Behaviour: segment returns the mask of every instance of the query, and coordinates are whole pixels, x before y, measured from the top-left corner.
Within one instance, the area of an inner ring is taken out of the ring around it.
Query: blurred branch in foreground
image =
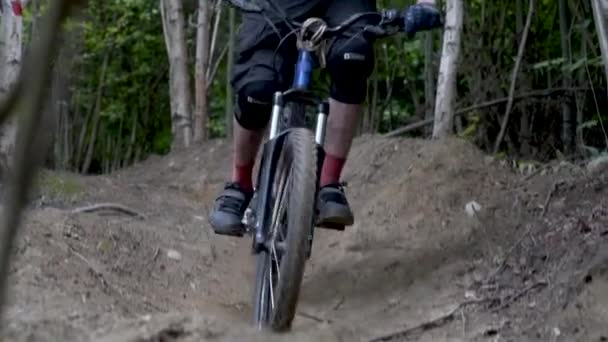
[[[0,105],[0,123],[18,112],[19,126],[13,172],[10,173],[4,198],[2,215],[0,219],[2,230],[0,240],[0,324],[4,305],[6,301],[7,280],[13,244],[17,236],[18,229],[21,219],[21,212],[26,204],[32,181],[48,150],[50,139],[48,128],[55,122],[52,111],[48,111],[43,116],[43,107],[47,86],[51,77],[51,61],[59,49],[59,37],[62,24],[77,6],[82,5],[86,0],[54,0],[43,20],[40,39],[36,40],[26,59],[22,68],[18,85]]]

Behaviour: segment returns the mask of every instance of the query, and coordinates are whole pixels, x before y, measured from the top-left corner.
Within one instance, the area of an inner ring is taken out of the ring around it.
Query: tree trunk
[[[198,17],[196,45],[195,85],[195,97],[194,130],[194,140],[198,142],[207,139],[208,134],[208,88],[207,77],[209,66],[210,42],[210,27],[209,23],[210,11],[210,7],[209,0],[199,0]]]
[[[188,61],[186,44],[185,21],[184,14],[181,1],[169,0],[160,0],[160,7],[163,27],[163,31],[170,65],[170,87],[172,131],[173,138],[172,147],[182,146],[186,147],[190,145],[192,136],[191,116],[192,104],[190,82],[190,78],[188,70]]]
[[[100,73],[99,81],[94,108],[93,115],[92,113],[93,121],[92,126],[91,133],[85,159],[81,169],[81,173],[85,174],[89,172],[89,170],[92,160],[94,152],[96,142],[99,130],[99,125],[101,117],[100,113],[101,109],[101,100],[102,100],[106,74],[109,62],[109,52],[107,52],[104,59]],[[85,126],[81,128],[86,131],[87,127]],[[82,143],[84,144],[84,140]]]
[[[226,137],[230,138],[232,135],[232,126],[234,114],[234,94],[231,82],[233,74],[235,47],[235,37],[236,15],[236,11],[232,6],[229,10],[229,32],[228,55],[227,62],[226,85],[226,96],[225,117],[226,127],[225,125]]]
[[[2,26],[0,30],[0,72],[0,101],[9,93],[9,89],[13,87],[19,76],[20,67],[22,62],[22,42],[23,28],[22,7],[25,4],[21,1],[0,0],[2,3],[0,7],[1,22]],[[0,174],[11,169],[12,168],[13,152],[15,145],[17,133],[17,117],[11,117],[0,128],[0,167],[7,168],[8,170],[0,170]]]
[[[575,139],[573,127],[572,107],[571,98],[573,97],[569,97],[564,101],[562,103],[562,142],[564,145],[564,152],[568,155],[572,154],[575,149]],[[559,0],[559,15],[562,56],[567,66],[571,64],[571,52],[569,26],[567,2],[564,0]],[[571,84],[571,74],[568,68],[565,68],[563,78],[563,88],[569,88]]]
[[[524,25],[523,18],[523,8],[522,1],[524,0],[516,0],[516,35],[519,37],[518,44],[521,40],[521,36],[523,29]]]
[[[591,0],[593,11],[594,18],[597,34],[599,40],[603,63],[605,69],[606,79],[607,85],[608,83],[608,25],[605,13],[608,9],[602,5],[602,0]]]
[[[577,122],[576,131],[576,138],[577,150],[579,153],[584,152],[585,141],[584,140],[584,130],[583,126],[584,120],[584,105],[586,101],[586,93],[584,90],[579,96],[577,93],[577,113],[576,118]],[[583,27],[584,28],[580,28],[581,39],[580,40],[580,50],[579,54],[581,58],[587,59],[587,37],[588,33],[587,29]],[[586,79],[586,73],[584,68],[580,68],[577,73],[577,82],[580,84],[584,84]]]
[[[425,83],[425,119],[429,119],[433,118],[434,114],[435,95],[436,91],[435,87],[436,73],[433,62],[434,48],[434,36],[433,32],[426,32],[424,35],[424,53],[425,63],[424,67]],[[426,130],[427,135],[432,135],[432,128]]]
[[[456,87],[457,65],[460,53],[461,36],[463,21],[463,0],[448,0],[447,5],[446,18],[442,54],[437,85],[437,91],[435,109],[435,119],[433,133],[433,138],[442,138],[452,134],[453,130],[454,101],[456,93]]]

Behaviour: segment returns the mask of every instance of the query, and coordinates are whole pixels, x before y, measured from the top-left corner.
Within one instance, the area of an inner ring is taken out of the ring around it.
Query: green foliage
[[[139,151],[141,157],[151,153],[168,153],[172,140],[168,75],[169,66],[157,1],[141,0],[108,0],[91,2],[81,17],[68,23],[70,49],[75,51],[70,83],[70,113],[73,145],[77,145],[81,130],[85,132],[83,152],[93,139],[93,119],[84,120],[89,113],[94,113],[99,87],[103,84],[101,96],[99,134],[94,150],[92,171],[101,171],[108,158],[121,157],[128,164],[134,160],[135,149]],[[517,26],[518,17],[525,20],[528,1],[521,0],[522,12],[517,14],[516,1],[491,2],[483,0],[465,1],[465,19],[457,83],[458,94],[455,106],[460,108],[506,97],[521,35]],[[588,4],[575,1],[569,1],[569,48],[572,58],[568,62],[562,55],[558,2],[553,0],[539,0],[532,23],[515,94],[560,87],[566,75],[570,75],[572,88],[606,87],[598,48]],[[425,60],[431,60],[431,80],[436,82],[441,49],[441,34],[440,29],[431,35],[432,55],[426,56],[424,34],[418,34],[412,40],[400,35],[376,42],[376,67],[369,83],[367,120],[374,131],[385,132],[422,118],[433,110],[425,107],[425,86],[429,80],[425,74]],[[546,97],[517,100],[508,134],[511,143],[501,155],[517,154],[521,143],[518,139],[522,115],[528,114],[534,148],[542,153],[563,148],[547,142],[559,140],[560,113],[559,98]],[[501,104],[474,111],[462,117],[464,129],[458,134],[488,149],[492,146],[505,108]],[[228,68],[224,57],[212,82],[209,94],[209,128],[211,137],[225,137],[226,84]],[[590,144],[604,144],[602,128],[598,120],[608,120],[598,115],[598,108],[605,108],[607,99],[595,99],[594,94],[578,92],[576,98],[584,98],[576,103],[583,117],[578,127]],[[227,11],[224,11],[212,61],[217,59],[228,39]],[[404,8],[415,0],[378,0],[378,8]],[[321,70],[314,73],[317,88],[324,91],[330,89],[327,73]],[[187,34],[190,63],[194,61],[195,27],[188,25]],[[80,169],[85,152],[78,157],[74,147],[70,159],[73,169]],[[35,16],[27,10],[25,20],[28,31]],[[108,64],[105,79],[100,79],[103,62],[107,56]],[[189,6],[185,16],[195,22],[195,11]],[[134,126],[135,130],[134,145],[130,144]]]
[[[100,109],[100,136],[95,146],[93,165],[98,167],[107,156],[108,144],[112,144],[112,154],[127,158],[126,154],[135,121],[135,143],[132,149],[139,148],[143,154],[168,152],[171,144],[171,125],[167,79],[168,63],[157,2],[142,0],[113,0],[109,1],[90,2],[83,18],[70,25],[71,33],[80,40],[73,41],[76,49],[83,52],[78,56],[74,56],[79,74],[74,76],[72,87],[75,98],[80,99],[71,106],[74,113],[91,113],[95,111],[94,107],[100,84],[103,83]],[[100,72],[105,58],[109,60],[105,79],[101,80]],[[89,132],[85,144],[92,141],[91,119],[88,127],[81,127]]]

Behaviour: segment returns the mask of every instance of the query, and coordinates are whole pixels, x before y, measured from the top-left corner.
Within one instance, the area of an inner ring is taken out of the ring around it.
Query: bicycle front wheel
[[[315,196],[317,156],[312,132],[304,128],[295,128],[289,132],[274,170],[276,170],[271,187],[271,211],[267,220],[268,229],[267,242],[264,249],[258,254],[254,306],[254,318],[258,328],[268,327],[276,331],[284,331],[289,329],[294,318],[310,242],[313,223]]]

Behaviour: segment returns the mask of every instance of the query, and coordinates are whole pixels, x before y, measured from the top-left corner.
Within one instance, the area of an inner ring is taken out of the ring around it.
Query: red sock
[[[244,190],[248,191],[252,191],[253,189],[252,174],[254,166],[254,162],[246,165],[234,165],[233,172],[232,181],[238,183]]]
[[[341,158],[330,154],[326,154],[323,164],[320,180],[320,186],[322,187],[331,184],[335,184],[339,183],[341,174],[347,158]]]

